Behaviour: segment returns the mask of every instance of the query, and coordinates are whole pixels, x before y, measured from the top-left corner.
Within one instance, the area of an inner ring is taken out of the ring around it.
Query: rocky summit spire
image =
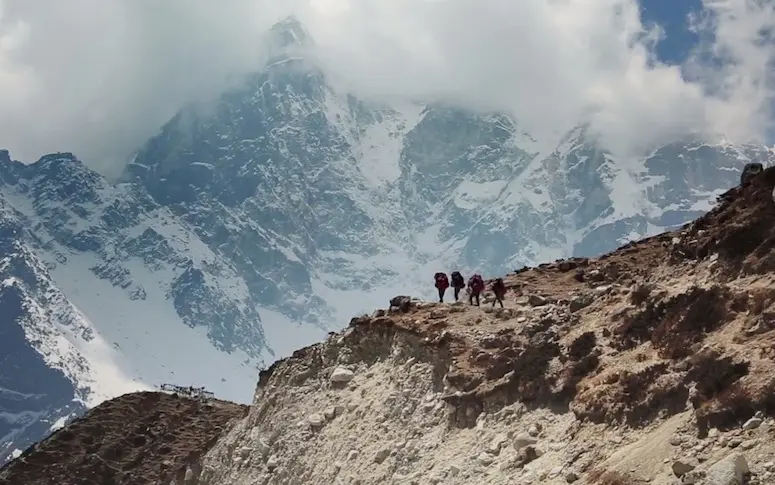
[[[313,41],[297,17],[292,15],[280,20],[271,27],[268,34],[268,41],[274,48],[283,49],[298,47],[308,47],[313,44]]]

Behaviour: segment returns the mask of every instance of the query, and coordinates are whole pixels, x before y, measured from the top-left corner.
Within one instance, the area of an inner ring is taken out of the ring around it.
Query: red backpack
[[[473,292],[478,293],[482,292],[484,289],[484,283],[482,278],[479,274],[475,274],[470,278],[469,282],[469,286]]]
[[[434,275],[435,283],[436,288],[441,289],[446,289],[449,285],[448,276],[444,273],[439,272]]]

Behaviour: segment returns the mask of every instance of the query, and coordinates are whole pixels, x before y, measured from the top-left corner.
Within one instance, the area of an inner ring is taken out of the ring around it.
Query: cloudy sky
[[[185,102],[215,96],[241,75],[262,66],[260,34],[279,18],[294,12],[316,41],[315,56],[336,84],[366,96],[452,101],[476,108],[509,111],[540,138],[586,118],[615,150],[641,150],[689,132],[728,136],[731,140],[772,142],[773,59],[775,55],[775,0],[367,0],[79,0],[0,0],[0,147],[11,149],[13,158],[30,161],[50,151],[73,151],[89,164],[104,171],[114,169]]]

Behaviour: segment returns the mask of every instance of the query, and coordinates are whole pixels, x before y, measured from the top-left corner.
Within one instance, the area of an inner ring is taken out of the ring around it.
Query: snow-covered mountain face
[[[297,52],[307,39],[299,25],[288,21],[274,35],[284,34],[278,45],[295,47],[293,55],[278,53],[265,69],[211,105],[186,108],[146,145],[127,168],[125,180],[138,181],[160,202],[191,225],[203,241],[229,255],[253,292],[266,298],[280,311],[295,318],[326,315],[323,302],[341,309],[332,292],[367,290],[384,300],[387,288],[426,287],[431,273],[456,266],[467,273],[500,274],[522,265],[565,256],[598,254],[636,238],[684,223],[710,208],[716,194],[736,183],[744,163],[754,160],[769,164],[774,154],[764,147],[712,145],[692,141],[671,144],[637,160],[612,157],[582,126],[552,146],[533,140],[514,119],[501,113],[481,114],[448,105],[382,104],[335,91],[322,71]],[[283,284],[299,288],[306,297],[301,301],[287,299]],[[354,303],[366,306],[362,296]]]
[[[120,182],[112,184],[68,153],[49,155],[30,165],[12,161],[8,153],[0,151],[0,376],[0,460],[44,435],[49,428],[104,398],[165,382],[206,387],[222,398],[250,402],[258,366],[323,337],[326,330],[341,327],[354,313],[382,306],[395,294],[433,295],[431,275],[439,270],[498,275],[521,266],[566,256],[600,254],[623,243],[688,221],[710,208],[717,193],[737,183],[742,166],[750,160],[772,165],[774,154],[764,147],[674,143],[636,160],[614,158],[581,127],[556,144],[534,141],[511,116],[495,113],[481,114],[450,105],[376,102],[335,90],[316,66],[300,54],[306,38],[297,22],[286,22],[277,26],[270,39],[276,55],[265,68],[211,104],[186,107],[137,153]]]
[[[94,404],[123,393],[165,383],[204,386],[222,397],[242,402],[250,401],[259,366],[325,334],[314,327],[294,339],[295,324],[282,314],[268,310],[259,313],[258,300],[228,259],[210,249],[185,222],[157,203],[142,186],[130,184],[112,185],[70,154],[49,155],[30,165],[12,161],[7,151],[0,151],[0,330],[3,336],[0,348],[0,461],[42,437],[50,429]]]

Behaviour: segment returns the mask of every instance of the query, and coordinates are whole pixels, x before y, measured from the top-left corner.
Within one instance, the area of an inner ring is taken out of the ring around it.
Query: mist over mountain
[[[117,182],[109,181],[69,153],[50,154],[33,163],[14,162],[7,151],[0,151],[0,305],[4,365],[0,370],[0,459],[7,458],[96,403],[131,390],[147,389],[165,382],[206,387],[221,398],[250,403],[259,368],[346,325],[351,316],[381,306],[398,293],[432,297],[432,273],[441,270],[497,276],[525,265],[571,256],[594,256],[638,238],[678,226],[709,210],[719,193],[736,184],[744,164],[752,160],[771,166],[774,152],[765,146],[710,143],[694,138],[665,145],[642,157],[618,157],[582,124],[557,141],[536,139],[512,115],[501,112],[478,112],[448,103],[366,98],[341,90],[317,63],[298,48],[311,40],[297,20],[289,19],[275,26],[267,39],[272,55],[265,68],[212,102],[186,105],[137,151]]]

